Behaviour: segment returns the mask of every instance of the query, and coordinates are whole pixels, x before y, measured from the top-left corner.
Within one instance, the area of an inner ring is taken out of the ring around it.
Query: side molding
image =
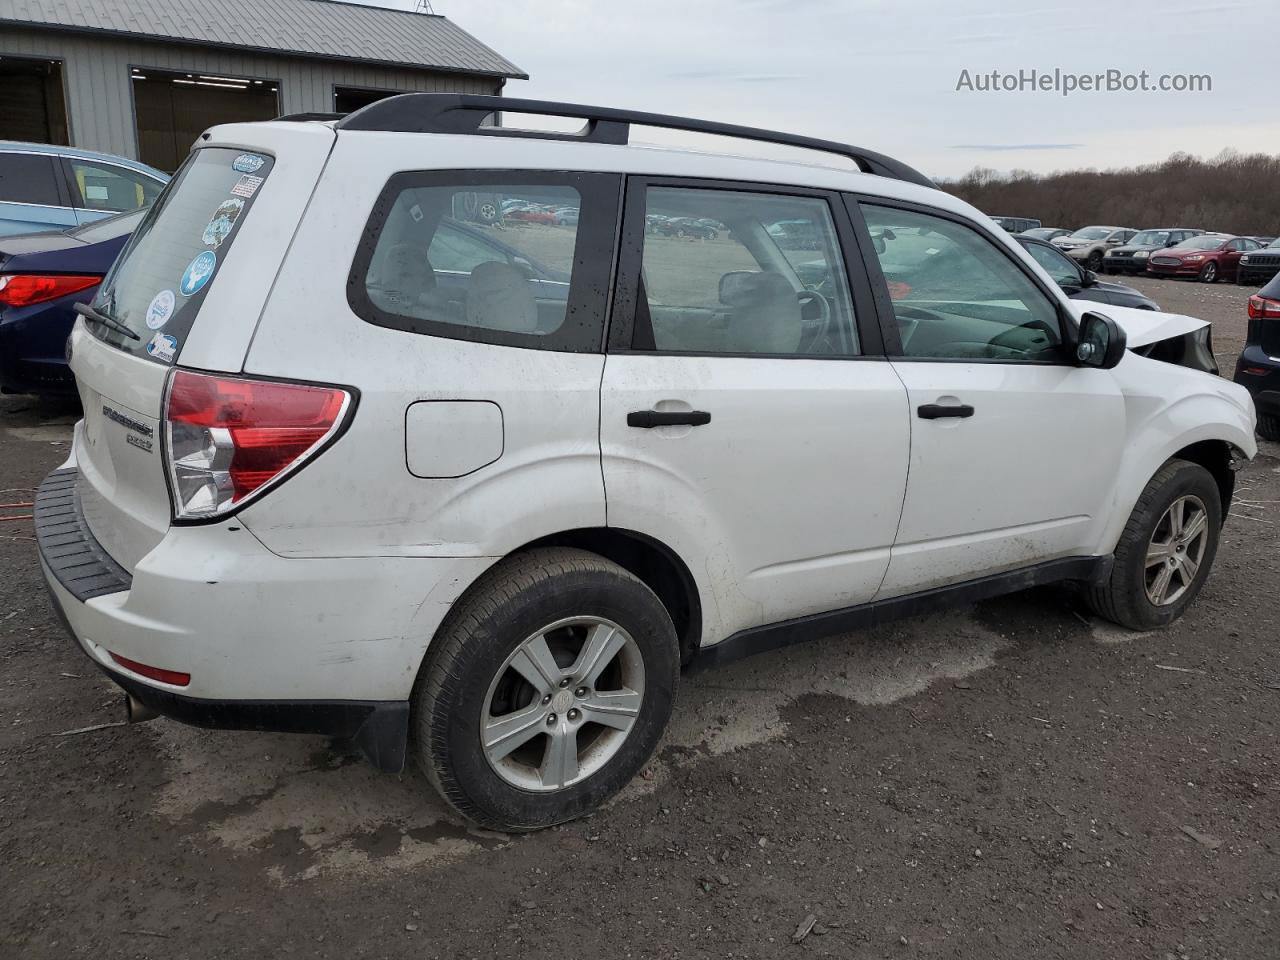
[[[968,604],[1046,584],[1069,580],[1098,583],[1109,574],[1114,558],[1106,556],[1064,558],[978,579],[893,598],[742,630],[719,643],[701,648],[690,665],[694,669],[717,667],[745,657],[855,630],[867,628],[945,608]]]

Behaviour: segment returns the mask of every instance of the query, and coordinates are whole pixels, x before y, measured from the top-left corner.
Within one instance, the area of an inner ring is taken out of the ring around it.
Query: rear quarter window
[[[352,311],[369,323],[413,333],[520,347],[575,352],[595,352],[603,349],[604,321],[618,214],[620,180],[616,175],[509,171],[400,172],[391,178],[374,206],[347,282]]]
[[[197,319],[199,311],[273,166],[269,155],[220,147],[205,147],[190,155],[139,225],[99,289],[93,308],[131,329],[138,338],[134,340],[100,323],[89,323],[94,335],[120,349],[165,364],[173,362]]]

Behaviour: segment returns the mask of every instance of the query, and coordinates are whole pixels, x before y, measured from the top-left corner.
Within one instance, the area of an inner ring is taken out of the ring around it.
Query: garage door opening
[[[185,159],[193,143],[206,128],[220,123],[268,120],[280,115],[277,82],[225,76],[178,73],[133,67],[132,79],[140,161],[171,173]]]
[[[0,139],[65,145],[69,145],[67,120],[62,77],[62,64],[58,61],[7,56],[0,56]]]
[[[334,85],[334,106],[335,112],[344,114],[353,112],[380,100],[403,93],[405,91],[385,90]]]

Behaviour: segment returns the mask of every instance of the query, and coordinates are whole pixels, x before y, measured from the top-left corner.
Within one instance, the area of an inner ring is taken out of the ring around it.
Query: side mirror
[[[1081,288],[1087,288],[1095,285],[1100,281],[1097,273],[1091,270],[1084,270],[1081,282]]]
[[[1081,320],[1078,340],[1076,346],[1076,360],[1080,366],[1108,369],[1114,368],[1122,359],[1126,349],[1126,338],[1124,332],[1114,320],[1102,314],[1090,312],[1084,314]]]
[[[536,273],[530,261],[522,257],[517,256],[512,259],[512,264],[524,275],[526,279],[536,279]]]

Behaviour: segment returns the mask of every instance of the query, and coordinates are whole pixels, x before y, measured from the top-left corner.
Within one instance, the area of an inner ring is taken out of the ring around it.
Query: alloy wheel
[[[481,711],[481,746],[491,767],[505,782],[522,789],[541,792],[563,789],[594,774],[615,756],[638,719],[644,696],[645,674],[643,658],[635,640],[620,625],[601,618],[586,616],[557,620],[520,643],[493,677]]]
[[[1145,580],[1147,597],[1154,606],[1165,606],[1175,603],[1191,587],[1202,564],[1208,542],[1208,513],[1203,502],[1198,497],[1188,494],[1175,499],[1156,525],[1148,546],[1145,561]]]

